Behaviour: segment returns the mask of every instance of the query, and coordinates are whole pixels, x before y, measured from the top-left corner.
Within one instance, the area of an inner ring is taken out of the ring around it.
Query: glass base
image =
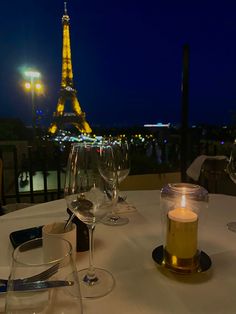
[[[236,221],[231,222],[227,223],[227,226],[230,231],[235,232],[236,232]]]
[[[119,226],[124,225],[129,223],[129,219],[126,217],[121,217],[115,214],[110,214],[108,215],[101,220],[102,223],[106,225],[113,226]]]
[[[87,275],[88,269],[85,269],[78,271],[78,274],[80,282],[80,286],[82,298],[97,298],[105,296],[113,290],[115,283],[115,281],[113,275],[109,272],[103,269],[97,268],[95,268],[96,277],[91,280],[89,279]]]

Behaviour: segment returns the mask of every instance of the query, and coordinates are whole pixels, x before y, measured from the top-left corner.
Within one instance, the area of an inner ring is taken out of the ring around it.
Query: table
[[[212,267],[208,272],[187,276],[179,276],[157,266],[152,259],[152,250],[162,243],[160,215],[160,191],[127,191],[127,200],[138,208],[136,212],[128,214],[130,221],[126,226],[113,227],[98,224],[95,233],[95,265],[109,270],[115,277],[116,285],[113,291],[107,296],[94,300],[83,300],[84,314],[124,314],[194,313],[236,313],[236,234],[228,230],[226,226],[228,221],[236,220],[236,197],[216,194],[210,194],[209,210],[202,213],[202,221],[199,239],[200,248],[208,254],[212,261]],[[62,220],[66,217],[65,211],[66,205],[63,199],[29,207],[0,217],[1,254],[0,259],[0,277],[8,268],[12,248],[9,239],[9,233],[14,230]],[[77,253],[77,268],[80,269],[88,266],[88,252]]]

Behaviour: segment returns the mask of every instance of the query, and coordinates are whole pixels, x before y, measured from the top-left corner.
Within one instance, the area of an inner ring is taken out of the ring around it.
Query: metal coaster
[[[163,262],[164,254],[163,245],[162,245],[155,248],[152,253],[152,257],[155,262],[159,265],[168,269],[176,273],[183,274],[180,272],[176,271],[173,269],[167,268]],[[212,263],[210,257],[204,252],[202,250],[200,253],[200,263],[199,267],[196,271],[196,273],[208,271],[207,270],[211,267]]]

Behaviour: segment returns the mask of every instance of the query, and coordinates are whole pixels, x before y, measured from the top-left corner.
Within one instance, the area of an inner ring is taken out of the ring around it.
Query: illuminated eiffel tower
[[[65,1],[64,4],[64,13],[62,18],[63,34],[62,64],[62,71],[61,88],[56,110],[53,115],[53,120],[49,128],[49,132],[52,134],[56,133],[57,131],[65,128],[65,125],[74,125],[80,132],[85,133],[91,133],[92,131],[88,123],[85,118],[85,114],[82,110],[79,103],[77,96],[76,97],[77,92],[74,87],[73,80],[73,76],[71,55],[70,38],[70,34],[69,23],[70,19],[67,13],[67,6]],[[72,106],[72,112],[65,112],[65,105],[67,101],[71,102]]]

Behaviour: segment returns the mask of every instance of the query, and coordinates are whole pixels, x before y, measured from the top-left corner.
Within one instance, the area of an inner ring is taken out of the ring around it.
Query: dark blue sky
[[[202,123],[219,124],[230,123],[231,112],[236,111],[236,1],[215,1],[149,0],[145,1],[135,0],[110,1],[106,0],[68,0],[68,12],[71,19],[71,38],[74,81],[82,109],[86,112],[87,119],[91,125],[142,125],[146,123],[165,122],[180,123],[181,102],[182,50],[183,44],[188,43],[190,47],[190,75],[189,118],[190,123]],[[51,113],[55,111],[60,84],[62,35],[61,20],[64,5],[62,0],[20,1],[13,0],[1,3],[0,35],[1,41],[0,55],[1,59],[0,89],[1,95],[0,117],[9,116],[22,118],[26,122],[31,120],[30,100],[20,87],[21,75],[19,69],[22,65],[34,66],[42,72],[47,91],[43,102]]]

